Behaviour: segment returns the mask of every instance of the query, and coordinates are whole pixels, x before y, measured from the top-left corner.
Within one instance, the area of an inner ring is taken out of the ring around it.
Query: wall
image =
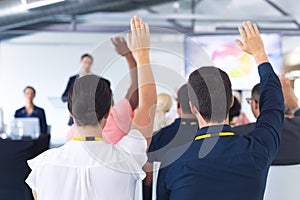
[[[128,85],[128,74],[127,65],[124,59],[115,53],[108,34],[57,33],[39,33],[31,35],[12,39],[1,42],[0,61],[0,95],[1,93],[0,104],[4,111],[4,117],[6,123],[13,118],[14,113],[16,109],[24,106],[23,90],[26,85],[31,85],[35,87],[37,91],[37,95],[35,100],[35,104],[45,109],[48,124],[52,126],[52,143],[61,143],[65,141],[66,133],[68,129],[67,123],[68,115],[65,104],[60,101],[60,97],[67,83],[68,78],[79,71],[79,59],[82,54],[88,52],[92,53],[95,59],[93,68],[93,72],[108,78],[111,80],[114,91],[114,97],[116,102],[124,96]],[[155,77],[159,83],[158,91],[171,93],[183,83],[184,79],[181,75],[183,71],[183,62],[182,58],[183,46],[183,36],[171,36],[167,37],[167,41],[162,44],[162,40],[167,36],[157,35],[153,35],[152,40],[152,45],[158,48],[151,53],[151,58],[153,62]],[[165,52],[164,49],[171,49],[173,52]],[[167,72],[170,76],[164,76]]]
[[[68,77],[78,72],[79,68],[79,59],[82,54],[88,52],[92,53],[95,59],[93,70],[95,74],[101,75],[110,79],[114,90],[114,99],[117,101],[124,97],[128,84],[128,70],[125,60],[114,52],[113,47],[110,41],[110,34],[65,33],[37,33],[31,35],[19,37],[1,42],[0,55],[0,105],[4,110],[5,121],[6,123],[13,118],[14,111],[18,108],[24,105],[23,90],[26,85],[31,85],[35,87],[37,91],[37,95],[35,101],[36,105],[43,107],[46,112],[48,124],[52,126],[52,143],[63,143],[68,129],[67,123],[68,115],[65,104],[60,101],[60,97],[67,83]],[[153,49],[151,51],[151,59],[154,70],[155,77],[158,84],[158,93],[165,92],[175,96],[174,90],[185,82],[184,71],[184,46],[183,44],[184,36],[177,33],[169,32],[164,34],[153,34],[151,40]],[[242,94],[242,109],[248,116],[251,121],[254,121],[251,111],[245,100],[246,97],[250,97],[250,91],[244,91]],[[287,39],[283,41],[285,47],[283,51],[287,52],[295,41]],[[176,111],[176,106],[174,101],[172,116]],[[210,61],[203,61],[202,64],[206,64]]]

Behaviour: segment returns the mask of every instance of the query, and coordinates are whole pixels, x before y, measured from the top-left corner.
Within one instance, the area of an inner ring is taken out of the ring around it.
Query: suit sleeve
[[[66,88],[63,94],[62,93],[62,97],[61,97],[63,102],[67,102],[68,100],[68,94],[69,90],[73,83],[72,84],[73,80],[72,82],[72,76],[71,79],[70,77]]]
[[[270,63],[262,63],[258,68],[261,81],[260,88],[260,99],[259,103],[260,109],[260,114],[257,120],[255,130],[250,134],[254,139],[256,141],[264,148],[264,152],[259,152],[267,157],[270,162],[272,161],[278,149],[280,142],[282,132],[282,128],[284,116],[284,100],[282,91],[281,84]]]
[[[40,117],[41,123],[41,133],[47,133],[48,125],[47,125],[45,112],[42,108],[41,113],[41,119]]]

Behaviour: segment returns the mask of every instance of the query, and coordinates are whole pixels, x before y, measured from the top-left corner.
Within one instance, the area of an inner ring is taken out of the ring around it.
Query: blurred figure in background
[[[280,79],[282,86],[285,102],[285,115],[282,132],[282,137],[278,152],[273,161],[272,165],[287,165],[300,164],[300,113],[298,112],[292,113],[298,106],[298,101],[290,84],[290,80],[285,77],[281,77]],[[246,98],[251,107],[254,116],[255,116],[257,119],[260,113],[260,108],[259,104],[260,100],[260,84],[256,84],[252,90],[251,98]],[[252,131],[255,127],[255,123],[249,123],[251,124],[240,126],[233,127],[233,131],[241,134],[246,135]]]
[[[230,108],[229,113],[229,121],[231,126],[236,126],[240,125],[249,124],[250,122],[245,113],[241,111],[241,104],[237,97],[234,96],[234,102],[232,107]]]
[[[3,133],[4,131],[4,125],[3,112],[2,108],[0,106],[0,133]]]
[[[63,102],[67,102],[68,100],[68,94],[71,87],[74,83],[76,79],[83,76],[93,74],[91,73],[91,69],[93,62],[93,57],[89,54],[84,54],[81,56],[80,63],[80,70],[79,74],[77,74],[73,76],[70,77],[66,88],[63,94],[62,95],[62,100]],[[70,116],[68,124],[69,125],[71,126],[74,123],[72,118]]]
[[[41,133],[47,133],[47,126],[46,117],[44,109],[34,105],[33,101],[36,95],[36,90],[31,86],[27,86],[24,90],[24,96],[26,101],[26,105],[16,111],[14,117],[17,118],[35,117],[39,118],[40,128]]]
[[[159,130],[167,125],[168,125],[168,119],[167,121],[166,115],[170,110],[172,106],[172,100],[171,96],[165,93],[162,93],[158,95],[157,100],[157,104],[156,113],[154,121],[154,132]]]

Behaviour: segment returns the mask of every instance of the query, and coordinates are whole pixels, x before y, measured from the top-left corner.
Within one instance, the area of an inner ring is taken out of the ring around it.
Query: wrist
[[[138,66],[148,64],[150,63],[150,60],[149,55],[138,55],[137,54],[136,59]]]
[[[131,58],[133,56],[131,51],[129,49],[129,51],[123,54],[122,56],[126,57],[127,58]]]
[[[254,57],[257,64],[258,65],[263,64],[261,63],[269,62],[268,58],[265,52],[263,51],[264,52],[259,52],[255,54],[253,54]]]

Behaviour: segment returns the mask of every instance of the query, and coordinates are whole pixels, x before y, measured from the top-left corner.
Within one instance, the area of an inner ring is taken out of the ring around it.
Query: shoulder
[[[17,113],[21,112],[26,108],[24,107],[20,108],[15,111]]]
[[[35,105],[35,110],[39,111],[40,112],[44,112],[44,109],[40,107],[36,106]]]
[[[174,129],[178,129],[178,128],[180,124],[181,119],[179,118],[177,118],[173,123],[163,128],[156,132],[157,135],[161,135],[168,132],[172,132],[172,134]]]
[[[77,74],[72,76],[68,79],[71,81],[76,79],[79,75]]]
[[[255,128],[256,123],[249,123],[249,124],[237,126],[232,128],[233,132],[237,133],[235,134],[245,135],[253,131]]]

